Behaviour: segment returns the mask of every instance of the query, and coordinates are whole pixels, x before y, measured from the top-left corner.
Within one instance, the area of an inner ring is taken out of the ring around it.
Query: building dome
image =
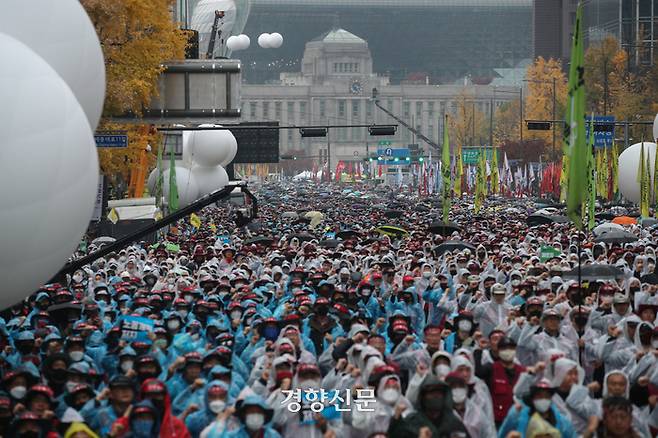
[[[363,44],[367,45],[367,42],[363,39],[344,29],[340,28],[335,28],[312,40],[312,42],[334,43],[339,44]]]

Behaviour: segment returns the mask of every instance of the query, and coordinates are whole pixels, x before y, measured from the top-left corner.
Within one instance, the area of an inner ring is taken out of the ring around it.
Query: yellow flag
[[[217,230],[217,226],[213,223],[212,222],[209,226],[209,228],[212,230],[210,231],[216,232]]]
[[[108,215],[107,214],[107,219],[114,224],[116,224],[120,219],[120,218],[116,209],[112,208]]]
[[[194,213],[193,212],[190,216],[190,224],[194,227],[198,229],[201,225],[201,221],[199,217]]]

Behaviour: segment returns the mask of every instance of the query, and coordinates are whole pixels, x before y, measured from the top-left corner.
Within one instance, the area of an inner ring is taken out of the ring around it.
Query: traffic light
[[[326,137],[327,135],[328,129],[326,128],[300,128],[300,133],[302,137]]]
[[[551,122],[527,122],[527,129],[530,130],[550,130],[551,128]]]
[[[390,136],[395,135],[396,131],[396,126],[392,125],[380,125],[378,126],[371,126],[368,128],[370,136]]]
[[[423,158],[422,156],[418,158],[419,163],[420,162],[423,162],[424,160],[424,156]]]

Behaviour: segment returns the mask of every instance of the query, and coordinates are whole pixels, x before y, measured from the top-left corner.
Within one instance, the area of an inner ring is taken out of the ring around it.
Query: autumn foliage
[[[148,144],[153,145],[148,161],[152,168],[159,141],[157,134],[149,130],[147,126],[131,124],[127,125],[118,123],[110,118],[131,113],[139,116],[158,91],[157,86],[163,63],[170,60],[183,58],[187,40],[172,18],[171,10],[174,2],[170,0],[80,0],[89,15],[99,36],[105,59],[107,81],[104,111],[98,130],[123,130],[128,131],[130,147],[123,149],[107,149],[99,150],[99,159],[102,172],[116,184],[128,178],[131,170],[139,161],[139,156]]]

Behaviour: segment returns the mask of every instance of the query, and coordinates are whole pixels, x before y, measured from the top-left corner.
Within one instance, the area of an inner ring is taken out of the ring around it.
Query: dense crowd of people
[[[138,243],[97,260],[72,275],[66,284],[50,284],[3,313],[0,328],[0,437],[111,437],[370,438],[653,437],[658,431],[658,328],[654,327],[657,312],[656,229],[632,224],[625,228],[638,239],[630,243],[596,243],[592,234],[577,233],[567,222],[528,227],[526,217],[541,206],[535,200],[490,198],[478,216],[467,199],[455,200],[450,215],[454,223],[429,229],[441,214],[440,199],[368,187],[279,182],[258,187],[259,218],[238,228],[225,207],[200,210],[200,227],[184,220],[161,235],[156,244]],[[614,266],[621,275],[576,279],[567,274],[578,266]]]

